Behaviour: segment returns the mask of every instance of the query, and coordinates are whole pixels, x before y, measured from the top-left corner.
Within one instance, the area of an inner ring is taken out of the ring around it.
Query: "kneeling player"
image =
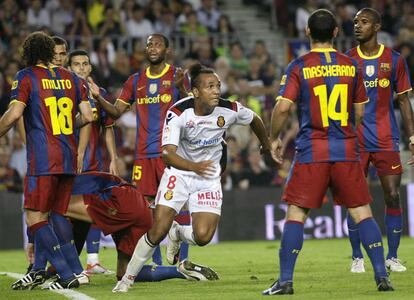
[[[144,233],[148,231],[152,224],[152,212],[146,199],[134,187],[118,177],[110,174],[97,172],[89,172],[77,176],[74,186],[70,203],[67,212],[67,216],[76,219],[94,223],[102,230],[105,235],[111,234],[115,242],[118,254],[117,271],[117,277],[120,280],[124,274],[128,263],[132,255],[138,241]],[[145,266],[138,275],[135,281],[158,281],[173,278],[180,278],[196,280],[213,280],[218,279],[218,275],[211,269],[185,260],[177,268],[172,266]]]

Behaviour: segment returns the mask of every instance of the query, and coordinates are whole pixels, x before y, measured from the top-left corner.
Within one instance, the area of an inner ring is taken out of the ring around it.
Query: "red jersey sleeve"
[[[118,100],[130,105],[134,103],[135,99],[134,98],[134,90],[133,92],[134,84],[134,78],[135,74],[133,75],[131,75],[124,84],[121,92],[120,95],[117,100],[118,102]]]
[[[23,73],[24,72],[20,72],[18,73],[17,73],[11,87],[10,104],[17,101],[22,103],[26,105],[30,97],[31,87],[31,82],[29,76]]]
[[[409,91],[412,89],[410,81],[409,76],[408,68],[405,59],[401,56],[399,56],[398,59],[396,73],[395,80],[396,80],[395,84],[396,90],[395,90],[397,94],[401,94]]]
[[[285,99],[294,102],[297,100],[300,90],[300,76],[299,67],[295,59],[288,67],[285,75],[283,75],[280,84],[280,88],[277,100],[281,99]]]

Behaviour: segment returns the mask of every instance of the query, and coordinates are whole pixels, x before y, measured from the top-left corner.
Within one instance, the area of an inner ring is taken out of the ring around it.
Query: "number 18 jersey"
[[[291,62],[288,67],[286,73],[281,80],[279,93],[277,100],[284,99],[296,103],[300,129],[295,141],[296,145],[296,158],[300,163],[345,161],[355,161],[359,160],[354,121],[353,104],[368,101],[362,78],[356,61],[333,49],[325,48],[321,49],[315,49]]]
[[[48,68],[40,66],[32,66],[18,72],[12,85],[11,98],[10,104],[16,101],[22,103],[26,106],[23,114],[26,132],[27,148],[27,160],[28,164],[27,175],[31,176],[55,174],[76,174],[77,148],[74,132],[77,107],[81,101],[87,101],[87,88],[75,74],[63,68],[58,67]]]

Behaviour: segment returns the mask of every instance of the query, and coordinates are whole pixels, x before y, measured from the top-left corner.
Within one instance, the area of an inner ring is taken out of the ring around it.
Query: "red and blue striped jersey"
[[[94,120],[91,124],[91,128],[90,137],[87,146],[85,150],[83,163],[82,172],[91,171],[103,171],[103,150],[104,138],[102,135],[104,129],[114,126],[114,122],[101,107],[97,101],[91,100],[94,102],[95,108],[93,108],[93,114]],[[108,94],[106,90],[100,87],[100,95],[105,98],[107,98]]]
[[[333,49],[323,48],[325,49],[315,49],[291,62],[287,68],[286,74],[282,77],[280,90],[277,100],[284,99],[297,103],[297,112],[300,129],[295,141],[296,147],[296,159],[303,163],[342,161],[355,161],[359,160],[354,121],[353,103],[365,103],[368,98],[363,84],[363,80],[356,61]]]
[[[77,146],[74,132],[75,126],[75,116],[77,112],[77,108],[81,101],[87,101],[87,88],[75,74],[61,67],[46,68],[41,66],[32,66],[18,72],[13,83],[11,94],[11,103],[17,101],[22,103],[26,106],[23,114],[26,133],[27,147],[27,158],[28,166],[27,175],[33,176],[55,174],[75,174],[77,162]]]
[[[397,52],[380,44],[380,49],[376,55],[368,57],[363,54],[359,46],[348,51],[347,55],[357,60],[362,73],[369,98],[369,102],[366,106],[362,123],[357,132],[360,150],[368,152],[393,151],[399,151],[399,129],[394,110],[394,91],[398,94],[402,94],[411,90],[411,85],[407,65],[403,57]]]
[[[161,141],[163,124],[168,110],[172,104],[179,100],[180,96],[179,91],[174,82],[175,74],[177,70],[175,66],[167,64],[163,71],[157,76],[152,76],[149,72],[149,67],[130,76],[123,86],[121,93],[116,101],[122,101],[130,105],[136,102],[136,112],[137,128],[135,154],[135,159],[152,158],[161,156]]]

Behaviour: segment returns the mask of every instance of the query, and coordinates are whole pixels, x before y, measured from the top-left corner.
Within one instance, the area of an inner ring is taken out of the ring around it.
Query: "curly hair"
[[[45,64],[49,64],[52,60],[54,56],[54,51],[55,43],[52,38],[43,32],[38,31],[32,33],[27,36],[23,44],[23,58],[27,66],[33,66],[41,62]]]

